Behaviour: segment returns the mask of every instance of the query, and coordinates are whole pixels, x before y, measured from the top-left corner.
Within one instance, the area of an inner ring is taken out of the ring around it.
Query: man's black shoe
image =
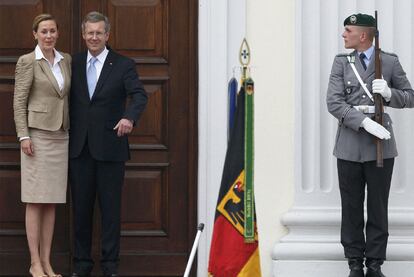
[[[350,273],[348,277],[364,277],[364,273],[363,269],[356,270],[352,270],[351,268]]]
[[[352,259],[348,259],[349,269],[350,269],[350,273],[348,277],[364,277],[363,264],[363,260],[358,258],[350,258]]]
[[[368,277],[387,277],[382,273],[380,268],[376,269],[376,270],[368,268],[367,272],[365,276]]]
[[[384,261],[380,260],[367,259],[366,264],[367,268],[366,277],[386,277],[381,271],[381,265],[384,263],[382,262]]]

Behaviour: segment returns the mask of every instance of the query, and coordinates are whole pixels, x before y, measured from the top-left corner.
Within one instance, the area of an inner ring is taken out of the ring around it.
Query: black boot
[[[365,276],[368,277],[386,277],[381,271],[381,265],[383,264],[383,260],[371,259],[367,259],[366,263],[367,271]]]
[[[363,260],[360,258],[349,258],[348,261],[350,272],[349,276],[347,277],[364,277],[364,273],[363,269],[364,265],[363,264]]]

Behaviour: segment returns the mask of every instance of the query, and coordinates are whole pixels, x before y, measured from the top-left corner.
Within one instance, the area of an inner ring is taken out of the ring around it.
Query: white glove
[[[383,98],[388,102],[389,102],[392,95],[391,90],[388,86],[387,83],[387,81],[382,79],[374,79],[372,82],[372,89],[373,93],[377,93],[382,95]]]
[[[379,139],[383,139],[387,140],[391,138],[390,132],[385,128],[381,125],[371,119],[367,117],[362,121],[361,125],[366,131],[375,136],[379,138]]]

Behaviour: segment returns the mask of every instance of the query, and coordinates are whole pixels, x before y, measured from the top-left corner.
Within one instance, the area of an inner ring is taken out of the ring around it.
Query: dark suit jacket
[[[86,66],[87,52],[80,53],[74,56],[72,60],[72,77],[70,103],[70,141],[69,154],[70,158],[75,158],[79,156],[87,140],[90,153],[94,159],[102,161],[124,161],[128,160],[130,156],[127,136],[117,137],[117,131],[113,129],[120,119],[125,118],[133,120],[136,125],[147,103],[147,96],[140,81],[135,68],[135,63],[130,59],[116,53],[110,49],[107,56],[96,86],[92,99],[89,99],[86,72]],[[129,96],[131,98],[127,107],[126,101]]]

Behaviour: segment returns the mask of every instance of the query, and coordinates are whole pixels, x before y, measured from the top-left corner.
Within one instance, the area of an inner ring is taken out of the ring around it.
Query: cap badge
[[[350,16],[350,21],[353,25],[354,24],[357,22],[357,17],[355,15],[351,15],[353,16]]]

